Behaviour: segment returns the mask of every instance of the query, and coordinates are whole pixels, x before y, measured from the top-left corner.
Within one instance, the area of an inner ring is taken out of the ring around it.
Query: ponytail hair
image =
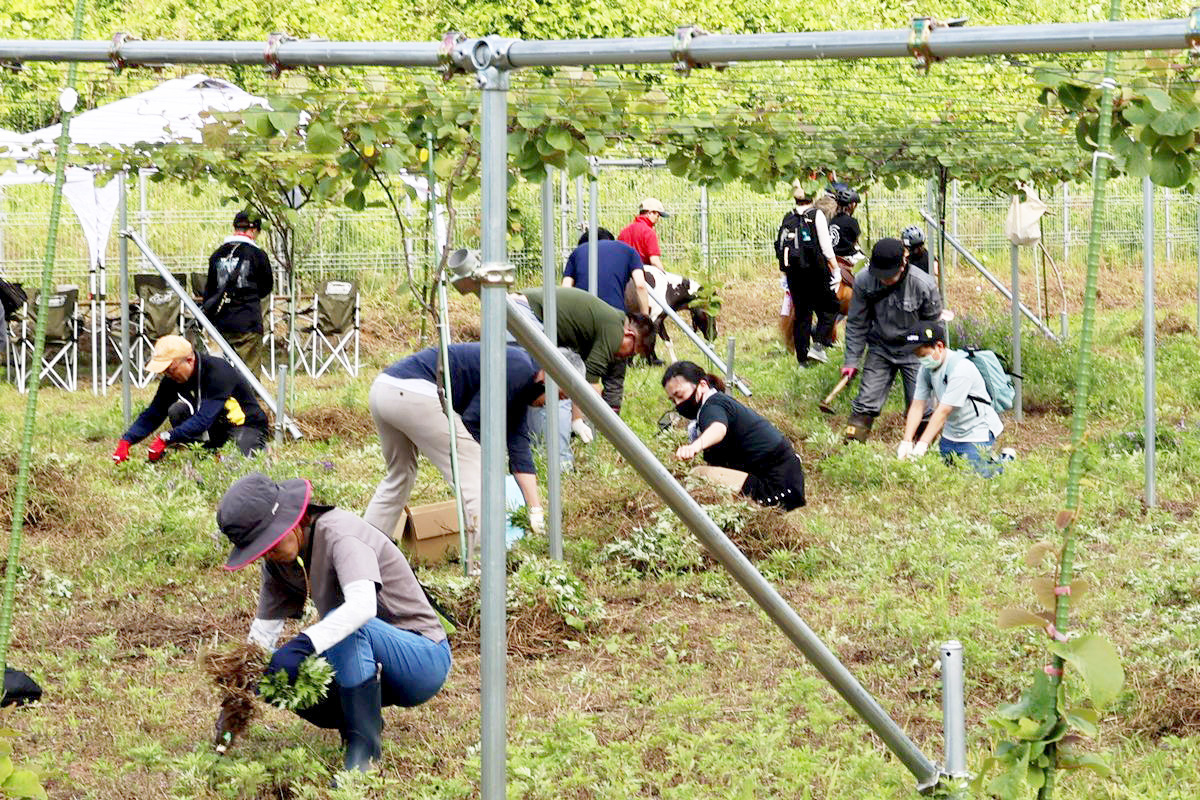
[[[691,361],[677,361],[667,367],[663,374],[662,383],[663,387],[673,378],[678,376],[690,383],[697,384],[702,380],[706,381],[708,385],[723,393],[727,390],[724,380],[719,376],[705,372],[703,368]]]

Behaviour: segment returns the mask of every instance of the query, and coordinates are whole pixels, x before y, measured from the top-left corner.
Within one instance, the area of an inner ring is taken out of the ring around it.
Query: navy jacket
[[[506,371],[507,445],[510,469],[514,473],[536,474],[526,420],[526,412],[531,402],[544,392],[543,384],[534,381],[539,368],[524,349],[509,345],[506,349]],[[454,409],[474,438],[479,442],[481,422],[481,346],[478,342],[449,345],[449,381]],[[428,348],[391,365],[383,373],[397,379],[422,379],[437,384],[437,348]]]
[[[182,384],[163,376],[149,407],[139,415],[122,439],[134,445],[154,432],[167,417],[170,406],[178,400],[186,402],[193,410],[192,415],[170,433],[170,443],[189,443],[199,441],[202,435],[216,424],[243,425],[267,430],[267,419],[249,385],[231,364],[220,358],[204,354],[197,354],[197,361],[191,377]]]

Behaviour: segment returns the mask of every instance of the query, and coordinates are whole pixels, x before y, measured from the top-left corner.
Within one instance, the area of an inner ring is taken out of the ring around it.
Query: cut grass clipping
[[[267,650],[256,644],[245,641],[221,650],[207,650],[202,657],[203,667],[218,689],[220,696],[220,734],[223,740],[218,743],[218,752],[223,752],[231,742],[245,730],[258,712],[257,698],[284,710],[302,710],[313,706],[324,698],[333,679],[333,669],[325,659],[318,656],[311,656],[302,661],[295,684],[290,683],[284,669],[264,676],[270,656]]]

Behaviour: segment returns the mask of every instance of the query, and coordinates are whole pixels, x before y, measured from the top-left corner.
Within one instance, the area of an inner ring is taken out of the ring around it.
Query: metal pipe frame
[[[599,212],[598,175],[593,172],[589,177],[588,228],[588,267],[589,293],[593,296],[598,296],[598,216]]]
[[[730,372],[725,362],[721,359],[707,342],[689,326],[675,310],[670,307],[664,295],[658,294],[655,287],[647,287],[648,294],[657,302],[664,312],[679,328],[694,343],[716,368],[720,373],[725,374]],[[742,379],[735,375],[732,379],[732,385],[746,397],[752,396],[752,392],[748,384]]]
[[[376,66],[446,68],[474,72],[487,56],[487,66],[505,70],[524,67],[635,64],[719,65],[735,61],[775,61],[880,58],[913,58],[910,48],[911,28],[883,30],[741,34],[714,34],[630,38],[529,41],[492,37],[456,42],[349,42],[302,40],[276,40],[264,49],[264,41],[208,42],[137,41],[0,40],[0,61],[70,61],[142,66],[189,63],[240,65],[268,65],[277,69],[311,66]],[[926,49],[927,58],[938,59],[986,55],[1191,49],[1188,18],[1153,20],[932,28]]]
[[[1013,294],[963,245],[953,236],[943,231],[942,234],[947,242],[995,288],[1011,303]],[[1017,305],[1022,314],[1033,323],[1046,337],[1058,342],[1058,337],[1032,311],[1022,304]],[[919,211],[924,219],[938,229],[937,223],[924,211]]]
[[[968,778],[966,752],[965,729],[963,645],[957,640],[948,640],[939,647],[942,683],[943,730],[944,748],[944,772],[952,778]]]
[[[160,274],[170,290],[180,297],[182,305],[200,324],[206,334],[213,338],[229,361],[250,386],[258,397],[273,414],[279,415],[280,411],[276,406],[275,400],[258,379],[249,369],[195,302],[188,291],[178,282],[138,233],[129,228],[120,231],[119,235],[128,239],[134,243],[146,258],[149,264]],[[293,421],[284,415],[283,418],[289,434],[295,439],[300,439],[303,435]]]
[[[1143,178],[1143,399],[1144,425],[1144,501],[1148,508],[1156,508],[1156,346],[1154,228],[1154,185],[1148,176]]]
[[[1023,388],[1021,356],[1021,311],[1023,307],[1020,301],[1020,247],[1015,244],[1010,244],[1011,280],[1010,306],[1011,310],[1011,346],[1010,361],[1013,374],[1012,379],[1015,391],[1013,412],[1015,421],[1019,423],[1023,421]]]
[[[547,532],[550,557],[555,560],[563,560],[561,481],[562,464],[559,441],[558,386],[548,373],[545,377],[545,434],[547,469]],[[543,235],[542,247],[545,330],[550,341],[557,341],[557,319],[555,290],[558,274],[554,251],[555,245],[553,232],[554,216],[554,168],[547,166],[541,189],[541,208]]]
[[[506,248],[507,178],[507,124],[509,72],[491,65],[493,60],[486,45],[477,50],[478,84],[482,90],[481,113],[481,272],[481,439],[481,613],[481,797],[485,800],[502,800],[505,796],[506,764],[506,565],[504,487],[507,428],[505,335],[507,257]]]
[[[118,298],[120,318],[121,389],[122,413],[125,429],[129,428],[132,421],[130,358],[129,274],[129,257],[128,238],[119,236],[119,259]],[[121,230],[128,228],[128,189],[126,173],[122,173],[117,176],[119,187],[118,221]]]
[[[514,337],[559,383],[606,438],[700,540],[711,555],[720,562],[789,639],[876,733],[923,786],[932,786],[941,777],[938,768],[924,756],[916,746],[747,558],[712,520],[646,446],[581,376],[569,367],[549,338],[522,314],[510,296],[507,300],[507,327]]]

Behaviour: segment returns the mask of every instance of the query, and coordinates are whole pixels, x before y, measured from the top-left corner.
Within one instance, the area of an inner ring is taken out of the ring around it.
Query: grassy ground
[[[465,798],[478,795],[478,655],[469,612],[472,590],[450,565],[422,573],[467,621],[453,637],[455,666],[445,690],[424,707],[385,712],[385,762],[378,776],[333,794],[324,788],[340,760],[337,737],[269,708],[224,760],[209,753],[216,698],[198,664],[203,648],[243,638],[254,607],[256,574],[221,571],[226,545],[215,532],[214,504],[232,480],[252,469],[313,479],[318,497],[361,512],[382,470],[364,400],[378,367],[415,348],[415,314],[401,304],[367,318],[366,368],[356,381],[337,375],[301,382],[296,408],[307,438],[253,462],[178,453],[160,465],[107,461],[121,428],[119,400],[46,390],[41,394],[32,499],[20,571],[11,663],[34,674],[47,692],[38,707],[3,711],[3,724],[17,730],[16,759],[39,770],[53,798],[361,797]],[[514,554],[509,664],[509,796],[516,798],[890,798],[912,796],[914,780],[733,583],[708,561],[606,442],[580,450],[578,470],[565,479],[567,572],[559,575],[540,558],[545,545],[527,542]],[[996,613],[1007,606],[1034,607],[1025,552],[1051,537],[1063,493],[1074,348],[1026,338],[1027,418],[1004,435],[1021,457],[988,482],[935,461],[897,463],[898,393],[866,447],[839,446],[841,418],[820,416],[815,405],[837,378],[837,364],[800,372],[776,340],[774,276],[725,288],[725,332],[738,336],[738,362],[755,390],[752,402],[796,441],[808,472],[809,506],[784,517],[705,495],[723,524],[804,618],[935,762],[941,759],[937,643],[955,637],[966,645],[969,756],[976,766],[992,748],[984,720],[997,704],[1014,700],[1045,660],[1039,634],[996,629]],[[1080,605],[1072,626],[1111,637],[1126,663],[1127,688],[1090,747],[1112,757],[1118,777],[1066,776],[1058,796],[1066,798],[1185,798],[1200,795],[1200,658],[1200,543],[1197,539],[1200,369],[1184,268],[1161,296],[1158,510],[1141,506],[1140,337],[1135,274],[1105,279],[1078,566],[1094,587]],[[682,434],[658,434],[654,422],[668,407],[655,369],[631,369],[624,419],[665,460]],[[1000,344],[1007,318],[966,284],[951,297],[979,344]],[[0,387],[1,502],[8,506],[24,398]],[[416,501],[443,499],[449,493],[427,463],[418,481]],[[462,337],[477,328],[471,303],[457,300],[455,330]]]

